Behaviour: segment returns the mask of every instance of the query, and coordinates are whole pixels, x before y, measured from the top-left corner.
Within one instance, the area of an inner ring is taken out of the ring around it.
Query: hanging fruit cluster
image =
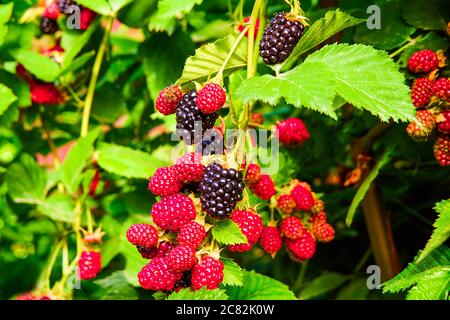
[[[410,123],[407,128],[407,133],[416,141],[420,142],[427,141],[436,136],[433,148],[435,159],[442,166],[450,166],[450,79],[439,75],[440,71],[445,65],[445,56],[440,52],[434,52],[430,50],[422,50],[413,54],[408,61],[408,67],[409,71],[420,76],[414,80],[411,90],[411,98],[414,105],[417,109],[416,116],[418,121]]]

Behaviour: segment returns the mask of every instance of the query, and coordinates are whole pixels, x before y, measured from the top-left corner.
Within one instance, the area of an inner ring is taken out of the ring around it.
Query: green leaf
[[[74,193],[77,189],[81,181],[82,176],[82,172],[87,163],[91,156],[94,142],[100,133],[100,128],[92,131],[84,138],[80,138],[77,142],[72,148],[67,155],[61,167],[61,175],[62,181],[70,193]]]
[[[212,234],[215,240],[220,243],[224,245],[228,245],[239,244],[247,243],[247,238],[245,237],[237,224],[231,220],[222,220],[217,223],[212,229]]]
[[[0,23],[0,46],[2,46],[8,33],[9,27],[6,25],[1,25]]]
[[[47,178],[45,170],[39,166],[33,157],[27,154],[23,154],[20,158],[20,162],[13,163],[8,169],[5,178],[6,183],[8,187],[9,194],[16,203],[25,203],[36,204],[41,202],[45,195],[46,190],[45,190]]]
[[[125,6],[133,1],[134,0],[109,0],[110,5],[113,11],[116,12],[118,11]]]
[[[438,247],[446,241],[450,236],[450,200],[445,200],[436,204],[434,209],[439,215],[437,219],[433,225],[435,228],[430,239],[428,241],[424,249],[418,257],[417,262],[419,262],[425,258],[432,251]]]
[[[430,32],[427,34],[412,45],[408,46],[403,52],[397,62],[400,65],[405,68],[407,67],[407,63],[410,56],[416,52],[421,50],[428,49],[433,51],[437,51],[448,46],[448,40],[445,38],[438,35],[434,32]]]
[[[448,21],[450,20],[450,3],[446,0],[403,0],[401,4],[402,14],[407,23],[421,29],[430,30],[446,30]]]
[[[172,34],[175,29],[176,23],[176,19],[181,17],[185,14],[190,12],[194,6],[202,3],[202,0],[180,0],[176,1],[170,0],[160,0],[158,3],[158,7],[156,12],[151,15],[149,25],[149,30],[158,32],[162,31],[166,31],[169,35]]]
[[[253,271],[244,271],[244,286],[231,286],[227,288],[227,292],[231,300],[295,300],[296,298],[293,292],[284,284],[274,279],[257,273]]]
[[[355,18],[339,10],[328,11],[325,16],[325,17],[315,22],[305,33],[300,40],[287,60],[282,64],[288,69],[298,58],[302,54],[312,49],[335,34],[347,28],[348,28],[356,25],[366,20]]]
[[[316,278],[305,287],[300,293],[299,299],[305,300],[313,298],[321,295],[329,291],[335,290],[348,280],[348,276],[339,273],[333,272],[323,274]]]
[[[67,31],[63,32],[61,44],[62,48],[65,50],[63,59],[62,64],[63,73],[66,73],[71,66],[75,58],[80,52],[87,43],[96,29],[97,28],[89,28],[82,33],[74,32]]]
[[[110,5],[107,0],[77,0],[77,4],[78,3],[102,15],[109,16],[112,12],[112,10]]]
[[[54,82],[57,78],[61,70],[57,62],[48,57],[41,55],[38,53],[30,51],[21,50],[19,51],[14,51],[13,55],[19,64],[20,62],[25,68],[28,71],[34,75],[39,79],[46,82]]]
[[[388,1],[388,2],[381,4],[380,7],[382,13],[381,22],[381,29],[368,29],[366,24],[357,25],[353,40],[356,42],[371,45],[379,49],[389,50],[398,47],[407,42],[410,36],[414,33],[416,29],[404,23],[401,17],[400,3],[393,1]]]
[[[242,286],[243,284],[243,272],[240,266],[235,262],[231,259],[227,258],[221,258],[221,260],[224,264],[224,277],[222,283],[224,285],[238,286]]]
[[[138,295],[135,289],[131,286],[129,284],[123,271],[116,271],[107,277],[99,280],[93,281],[98,285],[107,290],[100,299],[103,300],[134,300],[138,299]]]
[[[12,15],[13,12],[14,2],[10,2],[10,3],[0,5],[0,25],[6,24],[10,19]]]
[[[0,116],[2,115],[11,104],[17,100],[17,98],[14,94],[12,90],[4,85],[5,84],[0,83]]]
[[[368,294],[369,294],[369,290],[367,287],[367,279],[365,278],[357,278],[349,283],[349,284],[344,286],[337,294],[336,296],[336,300],[365,300]]]
[[[403,271],[394,278],[382,284],[384,294],[387,292],[395,293],[415,286],[411,298],[420,297],[424,298],[433,293],[433,299],[441,299],[445,298],[445,293],[448,289],[448,281],[450,278],[450,248],[442,246],[433,251],[419,262],[410,263]],[[443,281],[446,277],[447,281]],[[439,297],[435,295],[439,293]],[[432,290],[429,292],[426,290]]]
[[[372,183],[377,177],[381,169],[391,160],[391,156],[392,150],[390,149],[383,154],[367,176],[363,183],[361,184],[352,201],[347,214],[346,219],[346,223],[349,227],[352,222],[357,209],[364,198]]]
[[[289,71],[284,73],[277,77],[265,75],[244,80],[235,93],[236,97],[247,103],[253,100],[260,100],[275,106],[279,101],[282,97],[289,103],[297,107],[306,107],[318,111],[331,117],[337,119],[336,114],[333,109],[333,98],[335,95],[335,83],[332,70],[324,63],[320,62],[305,63]]]
[[[96,90],[93,103],[92,110],[92,115],[97,119],[104,122],[111,123],[115,121],[119,117],[127,112],[126,101],[121,87],[117,84],[107,83]]]
[[[158,159],[153,155],[137,150],[122,146],[106,143],[101,143],[98,149],[98,165],[109,172],[122,176],[130,178],[139,178],[148,179],[154,172],[157,168],[163,166],[167,163]]]
[[[95,51],[91,51],[83,54],[79,57],[75,59],[72,63],[65,68],[61,70],[61,74],[59,75],[64,75],[68,73],[73,72],[81,68],[95,55]]]
[[[27,82],[21,78],[15,75],[5,71],[0,71],[0,83],[7,83],[9,87],[17,98],[15,103],[20,107],[26,107],[31,106],[31,97],[30,90],[29,86]]]
[[[167,300],[228,300],[228,297],[224,290],[221,289],[209,290],[203,287],[200,290],[192,291],[188,288],[183,289],[178,292],[174,292],[170,294]]]
[[[410,289],[406,297],[406,300],[446,300],[449,293],[450,283],[450,268],[446,271],[433,273],[432,275],[427,275],[415,286]]]
[[[60,221],[70,223],[75,223],[75,203],[69,195],[65,194],[54,193],[49,197],[40,203],[37,208],[39,212],[49,217],[55,221]]]
[[[205,44],[196,50],[194,56],[189,57],[186,62],[181,78],[176,82],[181,85],[194,81],[200,82],[204,81],[209,77],[213,77],[220,69],[230,50],[237,39],[237,35],[230,35],[226,37],[219,39],[212,43]],[[236,70],[246,67],[247,63],[247,41],[242,40],[229,60],[224,70],[224,76],[225,76]]]
[[[386,52],[377,50],[369,46],[361,45],[336,44],[325,47],[311,55],[306,59],[304,63],[320,62],[330,66],[334,74],[336,81],[336,88],[337,94],[356,107],[366,110],[378,117],[385,122],[391,119],[395,121],[414,121],[415,117],[415,109],[410,99],[410,93],[409,89],[405,84],[405,80],[403,74],[398,71],[398,67],[388,56]]]

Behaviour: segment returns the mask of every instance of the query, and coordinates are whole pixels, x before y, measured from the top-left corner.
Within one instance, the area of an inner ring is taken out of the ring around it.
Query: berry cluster
[[[408,61],[408,68],[412,73],[421,74],[421,77],[414,80],[411,89],[411,98],[414,106],[418,109],[416,113],[417,122],[411,122],[407,127],[406,132],[416,141],[421,142],[426,141],[435,136],[435,132],[438,132],[433,148],[435,158],[439,165],[444,166],[450,166],[450,111],[449,107],[450,99],[450,79],[443,77],[438,77],[439,69],[445,66],[445,56],[439,52],[437,53],[430,50],[422,50],[413,54]]]
[[[75,1],[71,0],[57,0],[52,2],[45,8],[44,13],[41,18],[40,27],[42,34],[54,34],[59,28],[57,20],[61,15],[66,15],[68,16],[74,13],[72,6],[78,6],[80,9],[80,30],[87,30],[88,28],[96,18],[97,14],[91,10],[85,7],[78,5]]]

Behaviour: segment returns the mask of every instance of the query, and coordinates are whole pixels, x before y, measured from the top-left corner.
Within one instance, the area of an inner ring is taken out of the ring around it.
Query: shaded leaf
[[[331,272],[320,275],[322,276],[317,277],[306,286],[300,293],[299,298],[305,300],[313,298],[332,290],[334,290],[341,286],[344,282],[348,280],[348,276],[338,273],[334,272]]]
[[[203,287],[200,290],[192,291],[188,288],[183,289],[178,292],[174,292],[170,294],[167,300],[228,300],[228,297],[224,290],[221,289],[209,290]]]

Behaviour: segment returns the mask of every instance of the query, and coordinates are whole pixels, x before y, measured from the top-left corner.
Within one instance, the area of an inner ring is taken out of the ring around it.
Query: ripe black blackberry
[[[69,9],[71,5],[77,5],[77,3],[75,1],[71,0],[57,0],[57,4],[60,12],[64,14],[69,14],[71,13]]]
[[[44,16],[41,17],[40,28],[41,32],[45,34],[54,34],[58,29],[59,28],[56,20],[49,19],[48,17]]]
[[[206,167],[203,177],[200,183],[201,202],[203,210],[213,217],[224,218],[232,213],[235,208],[237,203],[242,200],[242,195],[244,188],[243,177],[242,173],[234,169],[225,169],[220,165],[215,163]]]
[[[184,272],[180,280],[177,281],[174,286],[173,291],[177,292],[185,288],[189,288],[191,285],[191,270]]]
[[[222,134],[217,130],[208,130],[203,136],[202,142],[197,145],[196,152],[201,153],[203,156],[224,154],[224,143]]]
[[[263,38],[261,40],[259,50],[264,62],[269,65],[280,63],[286,60],[302,36],[304,30],[304,26],[300,21],[289,18],[286,13],[278,13],[271,20],[269,25],[264,32]]]
[[[184,135],[183,131],[187,131],[190,135],[191,143],[192,144],[198,140],[199,142],[201,138],[200,134],[203,135],[206,130],[213,128],[214,124],[218,117],[220,113],[216,112],[209,114],[205,114],[201,112],[196,103],[197,91],[193,90],[184,95],[178,105],[176,111],[176,119],[177,123],[176,128],[178,132],[181,136],[182,139]],[[197,133],[195,129],[200,126],[198,125],[201,124],[202,131]],[[197,134],[197,136],[193,135]]]

